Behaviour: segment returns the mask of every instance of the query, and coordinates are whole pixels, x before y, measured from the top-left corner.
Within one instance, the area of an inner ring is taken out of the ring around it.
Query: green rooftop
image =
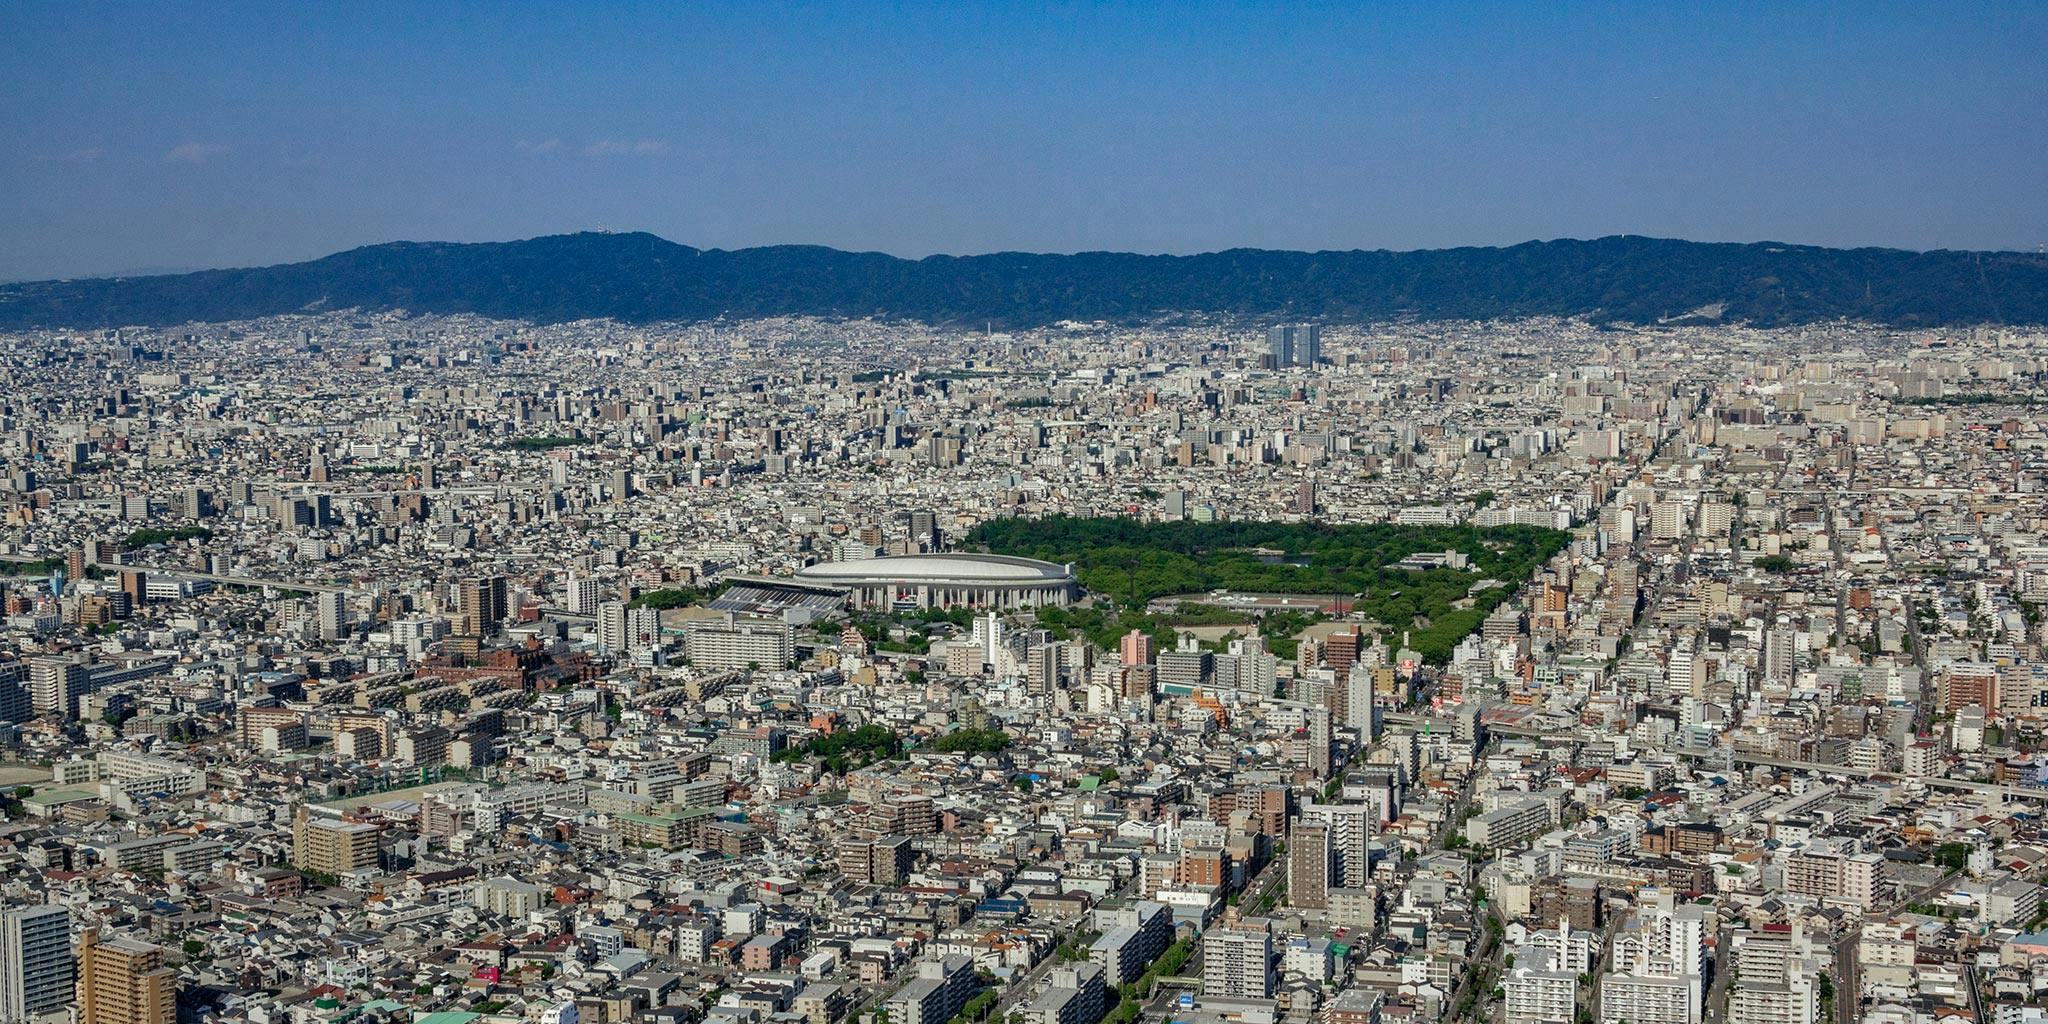
[[[477,1013],[457,1011],[438,1011],[414,1018],[413,1024],[469,1024],[483,1015]]]

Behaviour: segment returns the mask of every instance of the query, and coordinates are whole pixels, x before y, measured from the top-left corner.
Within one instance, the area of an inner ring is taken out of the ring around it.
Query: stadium
[[[801,583],[846,588],[851,607],[872,609],[969,607],[1003,609],[1070,604],[1079,592],[1075,577],[1069,566],[1027,558],[986,554],[946,553],[883,557],[817,564],[798,571],[795,578]]]

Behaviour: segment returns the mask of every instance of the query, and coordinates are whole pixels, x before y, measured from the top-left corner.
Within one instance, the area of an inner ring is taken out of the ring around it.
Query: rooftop
[[[1053,582],[1071,580],[1072,576],[1066,567],[1059,564],[1021,557],[986,554],[944,553],[885,557],[817,564],[804,568],[797,573],[798,579],[812,581],[868,580],[1020,583],[1036,581]]]

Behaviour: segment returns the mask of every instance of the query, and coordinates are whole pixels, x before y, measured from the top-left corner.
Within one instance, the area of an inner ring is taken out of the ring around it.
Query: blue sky
[[[1833,5],[1319,4],[926,5],[567,4],[110,5],[0,2],[0,279],[279,262],[390,239],[494,240],[597,227],[646,230],[699,247],[811,242],[912,256],[1001,250],[1194,252],[1232,247],[1397,249],[1620,234],[1922,248],[2036,248],[2048,228],[2048,4]]]

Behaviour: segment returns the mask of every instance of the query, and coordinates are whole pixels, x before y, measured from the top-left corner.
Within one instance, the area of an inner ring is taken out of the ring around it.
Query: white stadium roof
[[[799,570],[796,575],[799,580],[838,583],[869,581],[1006,584],[1053,583],[1071,580],[1073,576],[1064,565],[1021,557],[980,554],[949,553],[884,557],[815,564]]]

